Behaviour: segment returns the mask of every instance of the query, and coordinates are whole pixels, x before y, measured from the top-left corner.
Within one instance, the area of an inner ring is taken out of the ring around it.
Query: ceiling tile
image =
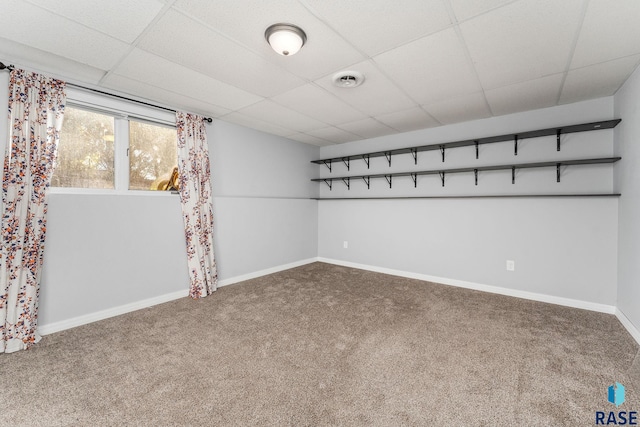
[[[640,54],[628,57],[622,58],[570,71],[567,75],[560,99],[561,103],[579,102],[584,100],[613,95],[621,86],[638,65],[640,58]]]
[[[480,87],[467,59],[465,51],[455,30],[449,29],[423,38],[377,56],[374,59],[382,71],[401,86],[412,98],[420,104],[428,104],[461,94],[480,91]]]
[[[515,0],[484,0],[480,1],[476,0],[449,0],[456,16],[456,19],[460,22],[497,8],[514,1]]]
[[[301,0],[311,10],[352,43],[370,56],[375,55],[421,37],[433,33],[452,25],[446,8],[441,0],[404,0],[400,3],[387,0],[352,0],[348,1],[338,0]]]
[[[111,0],[107,1],[99,0],[28,0],[32,3],[77,22],[128,43],[132,43],[154,19],[164,6],[163,1],[153,0]],[[96,13],[97,9],[101,13]]]
[[[189,18],[170,9],[139,42],[138,47],[229,84],[264,97],[269,97],[301,85],[305,82],[247,49]]]
[[[262,100],[263,98],[247,92],[164,59],[160,57],[139,49],[135,49],[124,59],[114,71],[114,73],[125,76],[138,81],[210,103],[232,110],[236,110]],[[181,76],[177,80],[175,76]]]
[[[359,136],[335,127],[328,127],[307,132],[305,132],[311,135],[334,143],[344,143],[358,140],[363,139]]]
[[[366,118],[366,116],[325,90],[313,84],[308,84],[271,98],[271,99],[277,103],[286,107],[302,113],[328,124],[335,125]]]
[[[339,88],[333,85],[332,80],[332,75],[328,75],[314,81],[314,83],[332,93],[340,99],[354,107],[358,110],[370,116],[390,113],[399,110],[407,109],[416,106],[416,103],[413,101],[378,69],[371,61],[365,61],[349,67],[349,70],[354,70],[363,73],[365,77],[364,83],[360,86],[353,88]]]
[[[363,60],[365,56],[299,3],[291,0],[271,0],[267,2],[263,0],[226,1],[222,0],[178,0],[173,6],[199,21],[252,50],[272,62],[298,76],[311,80],[341,68],[345,64],[352,64]],[[265,40],[264,33],[267,27],[278,22],[292,23],[302,28],[307,35],[307,42],[301,51],[294,56],[286,57],[276,54]]]
[[[250,117],[238,112],[233,112],[221,118],[221,120],[226,121],[247,127],[268,133],[285,137],[289,137],[291,135],[298,133],[290,129],[281,127],[261,120],[254,117]]]
[[[581,15],[582,0],[520,0],[465,22],[459,25],[481,82],[485,90],[565,71],[569,58]]]
[[[396,133],[397,131],[374,119],[370,118],[366,118],[355,122],[347,123],[338,126],[339,128],[362,137],[363,138],[371,138]]]
[[[16,40],[25,45],[39,49],[103,70],[108,70],[128,51],[129,45],[79,24],[35,6],[25,2],[2,1],[0,17],[0,37]],[[28,16],[28,21],[16,18]]]
[[[491,117],[483,92],[469,94],[451,98],[432,104],[423,107],[427,112],[442,124],[449,124]]]
[[[571,69],[602,62],[621,57],[640,53],[640,1],[634,0],[617,0],[613,3],[609,0],[590,0],[578,40],[572,62]]]
[[[317,137],[308,134],[302,133],[298,133],[288,136],[287,138],[297,141],[313,145],[319,146],[323,146],[334,145],[333,143]]]
[[[251,117],[271,123],[286,129],[290,129],[294,131],[308,133],[307,131],[326,127],[326,124],[293,110],[286,108],[269,100],[265,100],[239,110],[239,112],[246,116]]]
[[[417,107],[406,110],[398,111],[397,112],[376,116],[375,119],[400,132],[405,132],[428,128],[441,125],[434,118],[429,115],[421,108]]]
[[[563,77],[563,74],[558,74],[528,81],[490,90],[485,92],[485,96],[494,115],[503,115],[522,111],[531,110],[548,107],[556,105],[559,92]]]
[[[63,80],[96,84],[100,81],[105,74],[105,71],[41,50],[12,41],[4,38],[0,38],[0,49],[3,56],[0,60],[4,60],[6,65],[8,58],[11,64],[38,72],[51,74],[55,77]]]
[[[219,117],[230,112],[230,111],[219,106],[207,103],[197,99],[192,98],[134,80],[115,74],[111,74],[100,84],[105,87],[124,94],[129,95],[150,100],[154,103],[162,103],[173,109],[183,109],[187,111],[214,117]]]

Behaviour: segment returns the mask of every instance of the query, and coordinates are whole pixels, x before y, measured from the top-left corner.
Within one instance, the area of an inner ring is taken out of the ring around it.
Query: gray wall
[[[640,264],[638,260],[640,256],[640,169],[637,165],[640,161],[640,69],[637,69],[615,96],[615,113],[624,120],[616,129],[616,153],[624,158],[616,167],[615,173],[617,190],[623,192],[620,199],[618,225],[619,235],[618,254],[618,309],[632,322],[636,329],[640,331]]]
[[[39,325],[43,326],[184,290],[188,289],[188,280],[180,204],[177,196],[51,194],[49,198],[48,232],[41,290]],[[317,202],[309,199],[317,193],[317,188],[308,182],[315,170],[308,162],[318,156],[318,148],[216,120],[208,129],[214,194],[215,233],[214,240],[220,280],[315,257],[317,252]]]
[[[574,198],[381,200],[319,201],[319,257],[481,284],[612,306],[616,304],[617,220],[617,198]],[[409,178],[394,180],[391,190],[384,179],[372,181],[369,191],[362,181],[352,182],[350,191],[338,180],[331,192],[325,184],[320,184],[322,197],[341,197],[479,194],[612,192],[613,186],[613,166],[575,166],[563,169],[561,183],[556,183],[555,168],[518,171],[515,185],[511,184],[511,171],[480,173],[479,184],[475,187],[472,173],[447,177],[445,188],[440,185],[439,176],[420,178],[416,189]],[[320,148],[322,158],[416,145],[450,141],[608,119],[613,118],[613,98],[592,101],[356,142]],[[555,136],[522,141],[517,158],[513,152],[513,142],[481,147],[480,159],[476,161],[474,147],[447,150],[444,167],[456,167],[576,158],[607,157],[613,154],[613,130],[564,135],[561,152],[556,151]],[[409,154],[394,156],[390,168],[384,158],[372,159],[370,173],[441,168],[440,152],[420,153],[417,167]],[[323,177],[365,173],[364,161],[353,161],[349,173],[344,165],[336,164],[332,174],[323,166],[317,167]],[[515,272],[505,271],[506,260],[515,260]],[[348,249],[343,248],[343,241],[348,241]]]

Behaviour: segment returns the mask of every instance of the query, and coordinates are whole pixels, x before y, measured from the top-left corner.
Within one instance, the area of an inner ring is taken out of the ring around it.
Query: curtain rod
[[[142,101],[115,94],[92,88],[72,83],[67,83],[67,85],[81,89],[87,90],[120,99],[152,107],[157,109],[161,109],[167,111],[175,113],[176,110]],[[0,70],[4,70],[11,71],[15,69],[15,65],[6,65],[0,61]],[[204,120],[209,123],[212,123],[212,118],[208,117],[204,117]]]

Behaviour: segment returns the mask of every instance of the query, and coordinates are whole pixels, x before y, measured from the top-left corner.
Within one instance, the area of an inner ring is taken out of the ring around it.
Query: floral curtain
[[[11,73],[9,91],[9,140],[6,145],[2,187],[2,204],[0,266],[0,345],[0,353],[25,349],[40,339],[36,332],[39,288],[43,259],[47,210],[46,191],[50,184],[66,99],[64,82],[15,68]]]
[[[184,222],[190,280],[190,297],[195,298],[205,297],[217,289],[217,270],[214,257],[213,242],[213,212],[212,193],[210,177],[210,168],[206,130],[203,117],[178,111],[176,117],[178,145],[179,188]]]

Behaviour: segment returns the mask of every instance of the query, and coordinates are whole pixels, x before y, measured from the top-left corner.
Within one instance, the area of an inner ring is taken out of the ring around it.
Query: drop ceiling
[[[151,101],[169,107],[199,113],[310,144],[323,146],[614,95],[640,62],[640,0],[288,0],[48,0],[4,1],[0,5],[0,61],[52,74],[75,83]],[[299,53],[290,57],[278,56],[264,40],[264,29],[277,22],[290,22],[304,29],[309,40]],[[346,70],[360,71],[366,82],[355,88],[337,88],[332,83],[333,74]]]

